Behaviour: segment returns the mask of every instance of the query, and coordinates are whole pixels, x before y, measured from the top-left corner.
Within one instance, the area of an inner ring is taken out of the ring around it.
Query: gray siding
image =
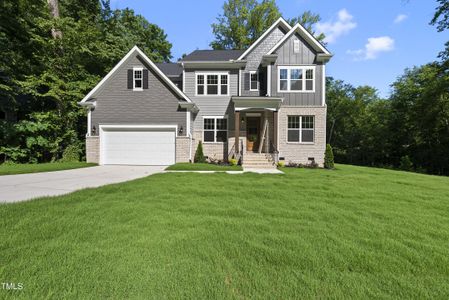
[[[174,125],[183,126],[185,135],[186,131],[186,111],[179,109],[178,101],[180,100],[178,95],[174,94],[169,86],[151,69],[140,58],[133,55],[125,62],[93,96],[96,100],[96,106],[92,113],[92,126],[97,127],[97,134],[99,131],[99,124],[137,124]],[[135,91],[127,88],[127,70],[139,66],[149,69],[148,76],[148,88],[141,91]]]
[[[266,87],[261,87],[261,91],[258,92],[254,91],[249,91],[249,88],[247,80],[248,77],[244,75],[246,72],[253,71],[258,71],[263,55],[267,54],[270,49],[275,46],[278,41],[281,40],[285,33],[278,27],[277,27],[260,42],[244,59],[246,59],[247,63],[245,68],[242,72],[241,85],[242,83],[242,96],[265,96]],[[265,86],[267,81],[264,81]],[[260,76],[264,76],[261,73]]]
[[[316,53],[299,35],[292,35],[276,52],[278,55],[276,62],[272,67],[271,90],[271,95],[274,96],[283,97],[284,99],[283,106],[322,106],[322,80],[323,64],[316,64]],[[308,92],[300,93],[286,93],[278,92],[278,66],[284,66],[287,65],[316,65],[315,80],[315,93]],[[294,40],[300,40],[300,49],[299,53],[293,53],[293,47]]]
[[[238,95],[238,70],[222,70],[218,69],[214,70],[198,70],[200,69],[193,70],[185,69],[185,94],[198,106],[200,111],[195,116],[194,128],[197,130],[203,130],[203,116],[223,116],[227,114],[231,111],[231,96],[235,96]],[[213,72],[215,71],[224,71],[229,72],[229,96],[196,96],[196,83],[195,72]]]

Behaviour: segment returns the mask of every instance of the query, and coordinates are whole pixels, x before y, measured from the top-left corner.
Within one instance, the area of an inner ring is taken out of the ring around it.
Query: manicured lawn
[[[349,298],[449,299],[449,178],[394,171],[339,165],[336,171],[284,168],[282,175],[172,173],[159,174],[130,182],[77,192],[69,195],[16,204],[0,205],[0,277],[3,282],[23,283],[24,291],[0,290],[0,297],[103,299],[145,298],[160,299],[232,299],[253,298],[274,299]]]
[[[45,172],[65,170],[95,166],[96,164],[81,162],[64,162],[66,163],[58,162],[53,163],[29,164],[20,164],[6,165],[0,164],[0,175],[8,175],[30,173]]]
[[[241,171],[243,167],[239,166],[230,166],[217,165],[205,163],[177,163],[175,164],[170,166],[166,168],[166,170],[179,171]]]

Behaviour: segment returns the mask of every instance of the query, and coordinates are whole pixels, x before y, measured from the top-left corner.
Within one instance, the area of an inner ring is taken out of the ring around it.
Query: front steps
[[[272,159],[271,155],[263,153],[246,152],[243,156],[243,161],[242,165],[244,169],[276,169],[276,166]]]

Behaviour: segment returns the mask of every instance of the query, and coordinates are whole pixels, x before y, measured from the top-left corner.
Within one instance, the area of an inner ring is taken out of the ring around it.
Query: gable
[[[156,76],[164,83],[169,90],[179,96],[183,101],[192,102],[169,78],[147,57],[137,46],[134,46],[122,59],[92,90],[85,96],[79,104],[85,105],[87,101],[93,98],[97,95],[98,91],[104,89],[105,84],[113,77],[115,76],[118,71],[123,69],[123,66],[131,60],[139,58],[140,65],[145,65],[147,70],[151,71]],[[126,82],[128,89],[129,87],[128,80],[127,78]]]
[[[294,34],[284,41],[284,42],[275,52],[278,56],[277,60],[277,64],[316,64],[316,59],[317,53],[302,37],[297,34]],[[298,50],[299,51],[295,52],[295,42],[298,43]]]

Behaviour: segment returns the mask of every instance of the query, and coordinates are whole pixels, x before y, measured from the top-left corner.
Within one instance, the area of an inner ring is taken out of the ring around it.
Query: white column
[[[92,131],[91,124],[91,109],[89,106],[88,110],[87,121],[87,136],[91,136],[91,129]]]
[[[267,95],[270,96],[271,96],[271,70],[272,66],[270,63],[267,67]]]

